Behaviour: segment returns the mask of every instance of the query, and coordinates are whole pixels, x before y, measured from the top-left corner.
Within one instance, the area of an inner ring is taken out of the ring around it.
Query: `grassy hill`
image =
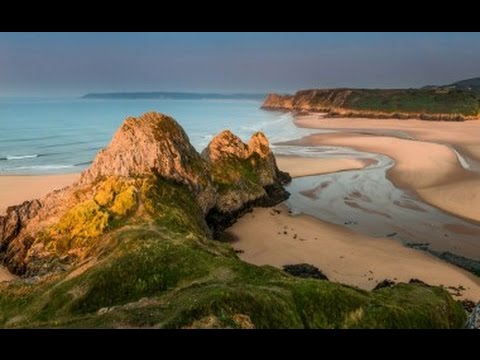
[[[58,254],[52,261],[58,261],[66,254],[76,251],[89,252],[86,260],[68,271],[53,273],[34,281],[18,281],[11,283],[0,283],[0,326],[9,328],[42,327],[106,328],[115,327],[200,328],[204,327],[259,328],[445,328],[462,327],[466,317],[462,306],[451,298],[445,289],[418,284],[400,284],[371,292],[324,280],[296,278],[270,266],[255,266],[241,261],[230,246],[212,239],[195,199],[186,187],[153,176],[134,180],[140,189],[138,202],[144,204],[143,217],[132,210],[114,225],[93,235],[88,242],[68,241],[63,248],[56,247]],[[109,198],[116,198],[111,194],[101,194]]]
[[[327,112],[331,116],[386,118],[418,118],[428,120],[443,120],[458,121],[477,118],[480,113],[480,96],[471,90],[452,88],[425,88],[423,89],[328,89],[306,90],[299,91],[293,95],[280,95],[272,94],[267,97],[263,105],[264,108],[276,109],[316,111]]]

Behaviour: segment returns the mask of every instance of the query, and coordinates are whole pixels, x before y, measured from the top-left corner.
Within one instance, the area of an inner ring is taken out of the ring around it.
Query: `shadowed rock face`
[[[8,268],[15,274],[36,275],[40,268],[50,269],[42,260],[57,258],[59,253],[74,260],[89,255],[83,249],[91,246],[92,240],[123,221],[147,216],[149,209],[156,206],[149,197],[149,189],[164,180],[186,187],[193,197],[208,223],[212,211],[217,214],[217,222],[209,223],[215,233],[237,219],[244,211],[255,205],[272,205],[284,200],[288,195],[281,185],[288,177],[278,169],[266,137],[261,133],[254,134],[247,145],[229,131],[224,131],[215,137],[201,155],[192,146],[187,135],[178,123],[172,117],[152,112],[136,118],[127,118],[115,134],[110,144],[97,155],[90,168],[83,172],[78,182],[67,188],[50,193],[46,197],[9,208],[6,216],[0,218],[0,251]],[[156,198],[155,202],[162,203],[162,198]]]
[[[37,200],[25,201],[23,204],[9,207],[5,216],[0,216],[0,251],[6,250],[13,239],[18,235],[21,230],[29,220],[37,215],[38,211],[41,207],[41,203]]]
[[[290,176],[278,170],[274,156],[270,149],[268,141],[264,134],[260,132],[253,134],[248,143],[244,143],[236,136],[229,131],[224,131],[215,136],[201,155],[211,166],[213,181],[217,187],[217,199],[215,205],[208,213],[206,219],[213,232],[213,237],[219,237],[221,231],[230,226],[241,216],[255,206],[272,206],[288,198],[289,194],[281,185],[290,182]]]

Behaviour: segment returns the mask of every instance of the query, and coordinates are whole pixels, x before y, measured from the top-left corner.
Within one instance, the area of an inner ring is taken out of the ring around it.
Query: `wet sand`
[[[368,290],[373,289],[377,283],[385,279],[389,279],[399,282],[407,282],[413,277],[433,285],[444,285],[453,294],[462,294],[456,298],[466,298],[476,301],[480,301],[480,278],[452,265],[442,261],[424,252],[408,248],[389,238],[375,238],[363,235],[348,229],[343,226],[331,224],[305,215],[291,216],[284,205],[276,206],[277,212],[269,208],[257,208],[251,213],[244,216],[227,231],[235,239],[232,244],[235,249],[244,251],[238,254],[242,260],[259,265],[270,265],[280,268],[285,264],[308,263],[316,266],[328,276],[330,280],[355,286]],[[459,286],[467,290],[458,291]]]
[[[326,158],[310,158],[295,156],[276,156],[277,164],[280,169],[288,169],[288,171],[292,177],[297,177],[321,174],[354,169],[362,169],[366,164],[365,162],[357,159],[345,158],[334,159]]]
[[[476,160],[480,160],[480,121],[460,122],[434,122],[415,120],[383,120],[361,119],[320,119],[311,115],[297,118],[296,122],[299,126],[316,128],[341,129],[339,133],[318,134],[310,136],[302,140],[303,144],[348,146],[365,151],[377,152],[389,156],[395,160],[395,165],[388,173],[389,178],[397,185],[414,191],[426,202],[452,214],[480,223],[480,172],[464,168],[452,148],[463,151]],[[396,130],[399,136],[406,135],[423,141],[402,139],[397,137],[377,135],[364,135],[355,132],[367,130],[373,133],[388,130],[392,135]]]
[[[52,191],[58,189],[68,186],[79,178],[79,174],[64,174],[60,175],[28,176],[0,176],[0,215],[4,215],[5,211],[8,206],[17,205],[27,200],[31,200],[40,198]]]

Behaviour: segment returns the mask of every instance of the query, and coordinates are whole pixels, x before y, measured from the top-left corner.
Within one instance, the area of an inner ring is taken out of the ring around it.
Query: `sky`
[[[91,92],[152,91],[237,92],[293,92],[300,89],[339,87],[389,88],[417,87],[429,84],[446,84],[467,78],[480,76],[480,33],[0,33],[0,96],[79,96]]]

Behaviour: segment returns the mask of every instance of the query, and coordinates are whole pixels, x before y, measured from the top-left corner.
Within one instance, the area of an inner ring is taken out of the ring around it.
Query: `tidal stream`
[[[413,194],[398,188],[386,177],[387,171],[395,164],[392,159],[384,155],[359,151],[349,148],[326,146],[314,146],[310,147],[285,145],[275,145],[275,154],[328,158],[353,158],[361,160],[367,164],[363,169],[343,171],[327,174],[295,178],[287,188],[291,195],[287,204],[293,214],[307,214],[322,220],[348,227],[353,230],[370,236],[382,238],[389,237],[399,240],[406,245],[436,252],[449,252],[476,260],[480,260],[480,226],[449,214],[425,203]],[[469,164],[456,152],[463,167],[468,168]]]

